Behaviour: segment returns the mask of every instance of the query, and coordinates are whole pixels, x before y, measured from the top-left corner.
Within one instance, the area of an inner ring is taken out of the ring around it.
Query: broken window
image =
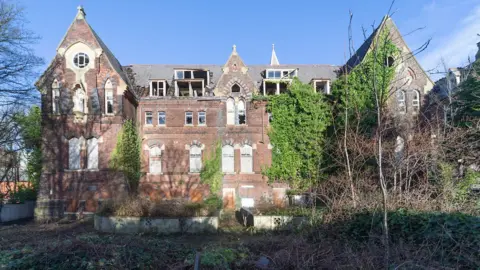
[[[198,125],[206,125],[206,112],[198,112]]]
[[[330,94],[330,84],[329,80],[316,80],[315,79],[314,84],[315,91],[319,93]]]
[[[178,92],[180,97],[186,97],[190,96],[190,82],[176,82],[178,87]]]
[[[150,96],[156,97],[165,96],[166,94],[166,82],[164,81],[151,81],[150,84]]]
[[[231,92],[234,93],[239,93],[240,91],[240,86],[238,84],[234,84],[231,89]]]
[[[198,97],[203,96],[203,92],[204,90],[203,85],[203,81],[193,81],[189,83],[192,90],[192,92],[194,97]]]
[[[420,95],[418,91],[416,90],[413,91],[412,103],[412,107],[414,111],[418,112],[420,107]]]
[[[175,80],[176,78],[175,85],[176,95],[180,96],[189,97],[200,97],[205,95],[205,85],[208,85],[209,81],[209,72],[206,70],[175,70]]]
[[[113,114],[113,103],[114,99],[113,94],[113,90],[111,89],[107,90],[106,91],[106,114]]]
[[[237,124],[241,125],[246,124],[246,119],[245,102],[242,100],[240,100],[237,105]]]
[[[193,125],[193,112],[185,112],[185,125]]]
[[[288,83],[286,82],[282,82],[280,83],[279,81],[279,89],[280,93],[286,93],[288,89]]]
[[[297,76],[297,74],[296,69],[267,69],[266,74],[266,78],[269,79],[280,79],[284,78],[289,79]]]
[[[277,83],[269,82],[264,82],[264,91],[265,95],[275,95],[277,91]]]
[[[160,112],[158,112],[158,125],[166,125],[166,113],[162,111]]]
[[[148,125],[152,125],[153,123],[153,115],[151,111],[147,111],[146,113],[145,111],[145,124]]]

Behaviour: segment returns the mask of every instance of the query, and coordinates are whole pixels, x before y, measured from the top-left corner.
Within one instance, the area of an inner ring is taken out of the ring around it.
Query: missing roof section
[[[198,97],[205,96],[205,86],[209,84],[210,78],[210,73],[208,70],[198,69],[187,70],[185,69],[176,69],[174,72],[176,96],[187,97]]]

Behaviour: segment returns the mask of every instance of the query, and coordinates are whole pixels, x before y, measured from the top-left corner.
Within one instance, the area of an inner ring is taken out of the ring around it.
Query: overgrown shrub
[[[26,201],[32,201],[36,200],[37,196],[36,190],[34,188],[30,187],[23,186],[19,186],[16,192],[12,193],[10,196],[9,203],[23,203]]]
[[[135,196],[132,196],[121,200],[113,201],[106,201],[99,210],[97,214],[107,216],[132,217],[184,217],[207,216],[212,216],[216,215],[222,204],[220,199],[214,195],[201,202],[193,202],[182,199],[176,199],[161,201],[150,201],[147,199]]]

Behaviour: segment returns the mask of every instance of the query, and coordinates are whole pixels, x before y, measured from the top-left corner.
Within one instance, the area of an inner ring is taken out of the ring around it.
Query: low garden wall
[[[300,226],[308,221],[307,217],[280,216],[259,216],[255,215],[253,218],[253,226],[258,229],[271,230],[291,230],[296,228]]]
[[[171,218],[160,218],[138,217],[120,217],[95,215],[94,220],[94,226],[96,230],[104,232],[115,233],[141,233],[143,232],[150,233],[169,234],[174,233],[190,233],[213,232],[217,232],[218,226],[218,217],[213,216],[211,217],[193,217]]]
[[[35,205],[35,201],[26,201],[25,203],[13,204],[4,204],[0,206],[0,222],[5,223],[3,222],[8,222],[25,219],[32,218],[33,218],[34,214]]]

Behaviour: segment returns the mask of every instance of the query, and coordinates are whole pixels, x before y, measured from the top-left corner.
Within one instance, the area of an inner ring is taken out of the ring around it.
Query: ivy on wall
[[[121,130],[118,135],[116,145],[112,153],[112,156],[110,162],[110,167],[116,170],[124,173],[129,191],[133,193],[137,192],[139,182],[141,175],[141,165],[140,152],[141,146],[138,131],[136,125],[130,120],[126,120]]]
[[[216,195],[220,190],[222,186],[222,182],[223,176],[221,165],[222,151],[221,144],[218,140],[214,145],[213,151],[211,152],[209,157],[206,158],[200,174],[201,183],[209,185],[211,195]]]
[[[325,136],[325,131],[331,122],[329,105],[324,99],[324,95],[315,92],[311,85],[301,83],[298,79],[294,79],[288,87],[288,91],[282,94],[269,97],[267,109],[272,115],[273,119],[271,123],[271,128],[268,133],[270,141],[273,146],[272,155],[272,165],[268,168],[264,170],[264,174],[269,177],[269,181],[276,181],[288,183],[292,189],[305,189],[310,187],[322,176],[319,169],[322,164]]]

